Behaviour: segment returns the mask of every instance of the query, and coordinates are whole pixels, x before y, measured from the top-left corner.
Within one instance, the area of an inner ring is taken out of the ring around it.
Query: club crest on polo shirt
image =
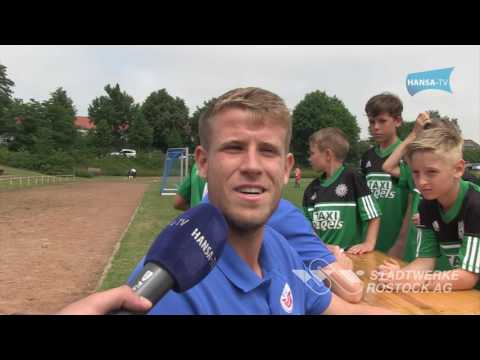
[[[289,283],[286,283],[283,290],[280,298],[280,302],[282,307],[284,311],[290,314],[293,310],[293,296],[290,288],[288,284]]]
[[[372,167],[371,161],[368,161],[365,166],[365,168],[369,168]]]
[[[432,224],[433,229],[435,230],[433,231],[439,232],[440,230],[440,229],[439,225],[437,221],[434,221]]]
[[[314,192],[310,199],[313,201],[315,201],[317,198],[317,194],[315,193]]]
[[[348,187],[344,184],[340,184],[336,187],[335,192],[338,197],[345,197],[348,192]]]

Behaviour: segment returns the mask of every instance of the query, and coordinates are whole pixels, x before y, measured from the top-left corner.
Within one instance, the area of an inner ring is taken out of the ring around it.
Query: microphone
[[[131,286],[135,293],[146,298],[152,302],[153,306],[171,289],[177,292],[184,292],[199,283],[214,267],[223,250],[228,234],[228,227],[225,219],[219,210],[209,203],[202,203],[188,210],[171,222],[157,237],[147,253],[143,268],[136,277]],[[110,314],[121,315],[134,314],[127,311],[119,310]]]

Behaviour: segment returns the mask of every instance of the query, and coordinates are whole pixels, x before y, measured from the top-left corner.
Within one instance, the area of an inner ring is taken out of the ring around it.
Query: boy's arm
[[[422,228],[418,228],[417,246],[416,253],[416,259],[403,268],[394,260],[387,261],[378,267],[378,281],[394,289],[399,290],[398,286],[404,285],[408,284],[410,290],[415,290],[423,285],[425,278],[425,274],[430,273],[435,267],[436,259],[440,254],[439,242],[433,230],[422,225]]]
[[[394,244],[391,249],[387,253],[387,255],[392,257],[403,258],[405,250],[406,243],[408,238],[408,232],[410,224],[412,209],[411,211],[412,196],[409,194],[407,202],[407,206],[401,228],[396,240]]]
[[[383,284],[393,290],[400,291],[411,290],[415,291],[423,287],[428,286],[428,282],[431,278],[432,272],[435,267],[436,262],[436,258],[417,258],[405,267],[401,268],[399,264],[394,260],[387,261],[378,267],[378,274],[377,281]]]
[[[379,269],[381,273],[378,280],[386,285],[394,288],[406,284],[411,285],[412,290],[418,289],[422,287],[430,291],[435,291],[442,290],[446,291],[459,290],[468,290],[474,288],[479,279],[479,274],[461,269],[457,269],[448,271],[432,272],[435,265],[435,258],[418,258],[405,267],[399,270],[395,270],[396,266],[393,262],[380,266]]]
[[[379,217],[368,220],[368,224],[366,236],[365,240],[363,243],[355,245],[348,249],[348,253],[353,254],[361,254],[373,251],[375,248],[376,243],[381,221],[380,217]]]
[[[479,279],[479,274],[468,271],[461,269],[454,269],[456,270],[444,271],[439,273],[426,275],[425,281],[426,285],[429,290],[436,290],[438,289],[450,291],[453,290],[469,290],[475,287]]]
[[[366,236],[364,242],[350,247],[347,252],[351,254],[363,254],[374,250],[376,243],[380,225],[382,213],[375,199],[371,194],[370,190],[367,185],[364,178],[360,177],[355,173],[353,176],[354,187],[358,214],[362,222],[368,222]]]
[[[417,136],[426,124],[430,121],[428,113],[424,112],[419,114],[416,120],[415,126],[411,132],[393,152],[387,159],[384,163],[382,167],[383,171],[388,173],[395,177],[400,177],[400,169],[399,165],[401,160],[405,154],[406,148],[409,144],[415,140]]]

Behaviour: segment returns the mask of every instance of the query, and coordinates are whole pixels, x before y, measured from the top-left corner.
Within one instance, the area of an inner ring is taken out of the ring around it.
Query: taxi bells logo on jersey
[[[340,211],[336,210],[319,210],[312,213],[313,220],[312,223],[315,229],[324,231],[329,230],[335,230],[342,229],[344,223],[341,219]]]
[[[408,74],[406,80],[406,84],[407,90],[412,97],[419,92],[427,90],[439,90],[447,92],[452,93],[450,85],[450,76],[454,68],[455,67],[449,67],[451,68],[446,68],[422,72]]]
[[[373,196],[377,199],[383,198],[384,199],[391,199],[395,198],[396,194],[392,187],[392,183],[390,179],[386,180],[375,179],[371,179],[367,181],[367,184]]]

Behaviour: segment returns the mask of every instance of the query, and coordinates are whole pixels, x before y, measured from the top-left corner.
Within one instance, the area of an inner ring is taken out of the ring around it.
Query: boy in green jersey
[[[364,180],[361,175],[344,166],[343,162],[349,152],[349,143],[344,133],[339,128],[324,128],[314,133],[309,139],[310,153],[309,159],[314,170],[323,172],[322,176],[314,180],[306,189],[304,193],[303,204],[304,211],[318,235],[326,244],[337,245],[353,254],[363,254],[374,250],[380,223],[380,217],[381,213]],[[361,236],[364,221],[368,223],[367,233],[364,242]]]
[[[380,266],[378,280],[396,291],[422,290],[427,291],[446,291],[471,289],[477,285],[480,271],[480,187],[461,178],[464,173],[465,162],[462,158],[463,140],[458,131],[451,123],[444,126],[422,130],[406,148],[406,159],[411,169],[416,186],[420,191],[423,198],[419,206],[420,223],[418,233],[415,260],[402,269],[396,261],[389,261]],[[438,272],[433,272],[440,255],[448,259],[449,269]]]
[[[397,128],[401,125],[403,106],[401,100],[395,95],[388,93],[383,93],[370,98],[365,108],[369,121],[369,130],[376,144],[362,155],[361,162],[361,171],[365,176],[372,195],[378,203],[382,213],[382,219],[375,249],[396,257],[399,250],[396,245],[404,220],[407,208],[408,192],[399,186],[398,181],[382,169],[382,165],[390,155],[401,142],[397,135]]]
[[[191,170],[190,174],[180,185],[177,193],[174,200],[174,208],[178,210],[186,210],[200,203],[206,194],[207,190],[206,182],[198,173],[196,163],[194,163]]]

